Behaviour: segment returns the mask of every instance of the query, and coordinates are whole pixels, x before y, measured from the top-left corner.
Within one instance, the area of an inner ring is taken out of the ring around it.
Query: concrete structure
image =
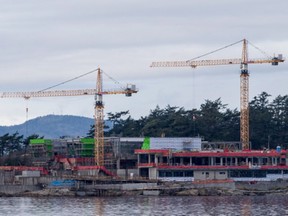
[[[98,176],[98,172],[104,174],[113,173],[118,176],[127,179],[131,179],[141,177],[151,179],[156,179],[177,181],[182,180],[188,181],[207,180],[217,180],[234,179],[238,181],[257,178],[259,180],[275,180],[278,178],[288,178],[288,160],[286,156],[286,150],[279,149],[268,151],[241,151],[241,143],[237,142],[202,142],[201,138],[197,137],[169,138],[170,137],[152,138],[147,137],[133,138],[120,138],[112,137],[107,139],[107,144],[106,155],[110,162],[106,164],[106,168],[96,167],[93,154],[93,139],[80,139],[72,140],[40,141],[40,144],[34,141],[31,147],[32,152],[37,160],[40,160],[39,153],[44,154],[47,163],[49,154],[53,162],[50,165],[46,164],[48,170],[59,175],[55,171],[60,170],[69,171],[80,176]]]
[[[228,177],[227,171],[225,170],[220,171],[218,170],[206,170],[198,171],[200,170],[195,170],[194,173],[194,180],[226,180]]]
[[[269,151],[201,151],[174,151],[163,149],[139,149],[134,151],[138,158],[138,162],[139,176],[152,179],[170,180],[174,178],[179,178],[191,180],[224,180],[228,178],[241,181],[243,179],[247,180],[256,179],[264,181],[276,180],[278,178],[288,178],[288,162],[286,150],[277,151],[273,150]]]

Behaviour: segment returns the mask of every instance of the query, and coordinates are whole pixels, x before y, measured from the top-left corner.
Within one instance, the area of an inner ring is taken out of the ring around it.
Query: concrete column
[[[155,168],[149,168],[149,179],[157,179],[157,169]]]
[[[120,159],[117,159],[117,163],[116,161],[117,165],[116,166],[118,170],[119,168],[120,170]],[[139,162],[139,155],[137,155],[138,157],[138,164]]]
[[[259,157],[258,160],[258,165],[262,165],[263,163],[263,161],[261,157]]]
[[[158,157],[159,156],[155,155],[155,163],[157,166],[158,162]]]
[[[277,158],[273,158],[273,165],[277,165]]]
[[[180,160],[180,165],[183,165],[183,157],[181,157]]]
[[[202,160],[202,164],[204,164],[205,159],[203,157]]]
[[[214,166],[216,162],[216,158],[215,157],[211,157],[211,165]]]
[[[190,166],[192,166],[192,157],[190,157],[190,161],[189,162]],[[288,163],[288,162],[287,161],[287,163]]]
[[[220,161],[220,166],[223,166],[223,158],[221,156]]]
[[[163,163],[163,156],[161,154],[159,157],[159,163]]]
[[[235,157],[235,166],[238,166],[238,159],[239,158]]]
[[[148,154],[148,163],[151,163],[151,156],[152,155]]]
[[[246,159],[246,165],[248,165],[249,164],[248,159],[247,157]]]

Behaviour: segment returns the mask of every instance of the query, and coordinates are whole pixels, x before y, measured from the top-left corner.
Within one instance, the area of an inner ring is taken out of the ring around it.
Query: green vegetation
[[[151,110],[149,115],[136,120],[131,117],[128,111],[114,114],[108,113],[108,119],[114,122],[114,128],[104,134],[107,136],[139,137],[159,137],[164,135],[167,137],[175,137],[200,136],[209,141],[240,141],[240,112],[236,109],[229,109],[226,104],[222,104],[220,98],[214,101],[207,100],[201,105],[199,109],[186,110],[183,108],[168,106],[162,110],[158,106],[153,110]],[[278,96],[270,102],[268,98],[272,97],[264,91],[259,95],[254,97],[250,103],[250,139],[253,149],[261,149],[265,147],[276,148],[279,144],[283,148],[287,148],[288,140],[288,96]],[[92,128],[88,133],[93,136],[93,132]]]
[[[108,113],[108,120],[113,122],[113,129],[105,132],[105,136],[140,137],[160,137],[165,135],[167,137],[183,137],[200,136],[209,141],[240,141],[240,112],[236,109],[230,110],[226,104],[222,104],[220,98],[214,101],[207,100],[201,105],[199,109],[186,110],[183,108],[168,106],[162,110],[157,106],[155,109],[150,111],[149,115],[136,120],[131,117],[127,111],[114,114]],[[278,96],[271,101],[269,100],[271,96],[264,91],[259,95],[254,97],[250,103],[250,139],[253,149],[261,149],[265,147],[274,148],[279,145],[284,149],[287,149],[288,139],[288,95],[282,96]],[[26,153],[30,140],[34,139],[31,144],[35,141],[44,143],[50,149],[53,149],[50,142],[35,134],[25,138],[17,132],[12,134],[6,133],[0,137],[0,165],[19,165],[28,164],[29,155]],[[93,154],[94,141],[90,138],[80,139],[85,147],[82,153],[86,156]],[[142,149],[149,149],[149,139],[145,139]],[[94,137],[94,127],[92,125],[87,137]]]
[[[44,137],[39,137],[39,135],[33,134],[24,139],[23,135],[19,135],[19,133],[17,132],[11,135],[7,133],[2,136],[0,136],[0,165],[4,165],[8,166],[13,165],[25,165],[29,164],[29,158],[27,154],[26,155],[27,149],[27,148],[31,139],[41,139]]]

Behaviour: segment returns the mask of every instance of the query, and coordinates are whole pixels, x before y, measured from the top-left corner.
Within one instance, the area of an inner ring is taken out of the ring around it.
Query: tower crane
[[[95,124],[94,143],[95,141],[94,152],[95,162],[97,166],[104,166],[104,110],[103,95],[120,94],[124,94],[129,97],[133,94],[138,92],[135,85],[131,84],[127,84],[126,88],[121,89],[109,90],[103,90],[103,80],[102,75],[103,71],[99,67],[97,70],[97,78],[96,89],[91,89],[69,90],[40,91],[20,92],[0,92],[0,98],[23,98],[27,100],[34,97],[49,97],[72,96],[80,96],[95,95],[95,105],[94,109],[95,113]]]
[[[172,61],[152,62],[151,67],[190,67],[195,68],[199,66],[210,66],[223,65],[236,64],[240,64],[241,73],[240,76],[240,139],[242,143],[242,148],[246,150],[250,150],[249,137],[249,79],[248,64],[257,64],[270,63],[274,66],[281,62],[285,62],[281,54],[276,57],[267,58],[263,59],[248,59],[248,51],[247,46],[248,40],[244,39],[240,41],[230,45],[231,46],[239,42],[243,42],[242,51],[242,57],[240,58],[227,59],[207,60],[194,60],[194,59],[186,61]],[[207,54],[207,55],[225,48],[228,46],[225,47],[217,50]],[[204,54],[198,58],[205,56]]]

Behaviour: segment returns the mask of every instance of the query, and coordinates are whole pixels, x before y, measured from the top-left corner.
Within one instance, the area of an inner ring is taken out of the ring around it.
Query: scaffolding
[[[53,148],[52,141],[47,139],[31,139],[30,142],[28,149],[28,153],[29,152],[32,159],[32,162],[33,166],[46,167],[48,166],[48,163],[51,158],[53,155]]]
[[[104,138],[104,165],[106,168],[107,169],[111,171],[116,171],[117,167],[117,156],[119,153],[120,139],[118,138],[112,137],[108,137],[110,138]]]
[[[57,159],[61,158],[63,163],[65,157],[68,162],[76,166],[91,166],[95,165],[94,148],[94,138],[78,138],[76,139],[57,139],[53,140],[43,139],[31,139],[29,146],[29,152],[31,156],[33,165],[38,166],[48,167],[49,162],[53,161],[58,163]],[[117,159],[117,155],[119,155],[120,142],[120,138],[108,137],[110,138],[104,138],[104,165],[107,169],[111,171],[116,170]]]
[[[242,149],[242,144],[241,142],[233,141],[231,142],[202,142],[202,146],[201,149],[204,150],[225,150],[234,151],[238,151]]]

